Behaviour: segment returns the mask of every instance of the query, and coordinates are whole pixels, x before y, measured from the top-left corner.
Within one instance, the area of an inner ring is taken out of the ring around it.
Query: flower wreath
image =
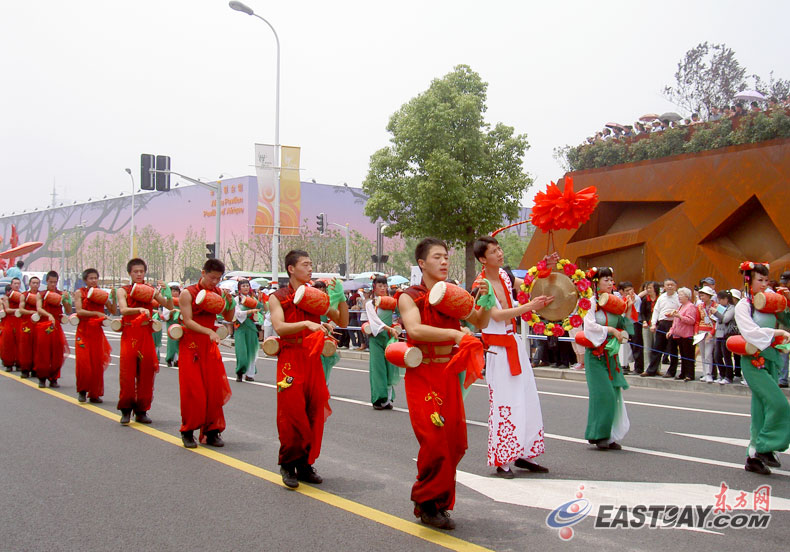
[[[586,274],[567,259],[561,259],[556,265],[557,270],[570,277],[579,294],[576,309],[560,323],[542,322],[539,315],[531,311],[522,315],[522,319],[538,334],[561,337],[573,328],[577,328],[583,326],[583,319],[592,306],[591,301],[593,294],[592,285]],[[534,284],[537,279],[548,278],[552,271],[545,258],[528,270],[517,298],[521,305],[529,302]]]
[[[761,264],[765,266],[770,269],[770,265],[767,263],[756,263],[752,261],[746,261],[740,264],[739,271],[744,272],[750,271],[754,269],[756,264]]]

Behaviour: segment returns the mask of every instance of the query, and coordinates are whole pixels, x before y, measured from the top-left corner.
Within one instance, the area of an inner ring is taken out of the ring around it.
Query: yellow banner
[[[280,219],[281,235],[299,235],[301,195],[299,167],[300,163],[300,147],[281,146],[280,199]],[[256,167],[258,187],[258,204],[256,212],[254,233],[259,234],[272,234],[274,221],[274,203],[276,180],[276,154],[272,145],[256,144]]]

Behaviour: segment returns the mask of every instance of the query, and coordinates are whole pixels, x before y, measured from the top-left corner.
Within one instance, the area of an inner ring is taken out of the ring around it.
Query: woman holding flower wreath
[[[599,299],[605,293],[611,298],[614,286],[613,269],[609,267],[592,267],[587,274],[587,278],[592,282],[593,296],[590,307],[584,318],[584,331],[576,335],[576,342],[586,347],[585,356],[585,372],[588,388],[588,418],[585,436],[589,443],[602,450],[619,450],[623,447],[617,442],[624,437],[630,427],[621,392],[629,387],[619,367],[618,356],[620,344],[628,342],[630,333],[634,332],[632,320],[622,314],[629,310],[633,299],[624,300],[625,308],[611,309],[604,304],[604,308],[599,307]],[[622,311],[617,314],[607,310]]]

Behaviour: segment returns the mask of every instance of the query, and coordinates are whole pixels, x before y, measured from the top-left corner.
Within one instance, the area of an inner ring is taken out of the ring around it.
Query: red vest
[[[298,322],[306,320],[321,324],[320,316],[309,313],[301,309],[293,302],[295,291],[289,282],[288,287],[282,287],[275,291],[273,295],[278,299],[282,307],[284,316],[284,321],[290,323]],[[286,338],[293,338],[304,337],[312,333],[308,330],[304,330],[294,334],[289,334]]]
[[[213,289],[205,288],[198,283],[187,287],[186,290],[190,293],[192,310],[192,316],[193,320],[205,328],[213,330],[215,329],[217,318],[218,315],[201,310],[196,304],[196,298],[201,289],[205,289],[213,292],[219,295],[222,295],[222,290],[216,286]]]
[[[42,308],[47,312],[55,317],[58,322],[60,321],[60,317],[63,313],[63,308],[61,304],[54,306],[47,303],[43,301],[44,296],[47,292],[47,290],[38,292],[42,299]],[[56,291],[56,293],[61,293],[60,291]]]
[[[404,293],[413,299],[420,312],[421,322],[424,324],[440,328],[460,330],[460,321],[443,314],[431,306],[428,300],[429,290],[422,284],[410,287],[403,291],[396,294],[396,300],[398,300],[401,293]],[[454,345],[455,341],[437,342],[421,342],[414,340],[407,335],[408,343],[428,343],[433,346]]]
[[[89,288],[86,287],[78,289],[78,293],[80,294],[82,305],[82,309],[88,311],[104,313],[104,305],[99,304],[92,301],[88,297]]]

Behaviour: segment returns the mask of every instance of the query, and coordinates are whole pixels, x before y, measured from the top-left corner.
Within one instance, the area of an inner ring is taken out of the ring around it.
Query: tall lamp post
[[[130,168],[125,168],[125,172],[129,174],[132,182],[131,199],[131,220],[130,225],[131,227],[130,232],[130,250],[129,259],[134,258],[134,225],[135,203],[135,188],[134,179]]]
[[[256,17],[264,22],[272,31],[275,37],[277,50],[276,75],[276,100],[275,129],[276,173],[274,207],[274,225],[272,239],[272,281],[279,282],[279,244],[280,222],[280,182],[281,160],[280,150],[279,131],[280,97],[280,45],[279,38],[275,29],[267,20],[257,14],[249,7],[239,1],[234,0],[229,2],[229,7],[234,10]]]

